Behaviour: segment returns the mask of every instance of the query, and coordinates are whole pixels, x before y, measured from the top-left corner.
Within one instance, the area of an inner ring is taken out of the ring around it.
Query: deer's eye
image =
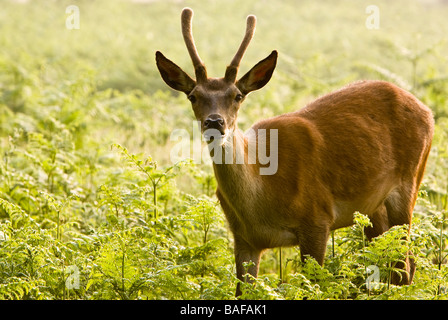
[[[238,102],[239,102],[245,97],[241,94],[237,94],[235,97],[235,101]]]
[[[196,98],[194,95],[190,95],[186,98],[192,102],[190,103],[195,103],[197,99]]]

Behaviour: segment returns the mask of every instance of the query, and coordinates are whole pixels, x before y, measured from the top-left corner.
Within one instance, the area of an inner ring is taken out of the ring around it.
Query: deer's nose
[[[208,116],[206,120],[204,121],[204,125],[205,129],[216,129],[220,131],[222,135],[223,133],[224,135],[225,127],[224,129],[225,124],[225,120],[218,114],[213,114],[209,116]]]

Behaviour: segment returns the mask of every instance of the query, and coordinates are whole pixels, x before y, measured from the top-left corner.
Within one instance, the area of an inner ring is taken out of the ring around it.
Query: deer
[[[323,266],[329,234],[334,230],[354,225],[353,214],[357,211],[368,216],[373,225],[364,229],[368,239],[377,237],[394,226],[403,225],[410,230],[412,215],[430,151],[434,129],[434,119],[430,109],[409,92],[390,82],[379,80],[360,80],[318,98],[299,110],[258,121],[251,128],[249,135],[238,128],[237,118],[240,107],[248,94],[265,86],[271,78],[277,62],[278,52],[274,50],[237,80],[240,63],[255,32],[256,18],[253,14],[247,17],[245,35],[223,78],[208,77],[206,68],[198,53],[193,37],[192,26],[193,10],[185,7],[181,14],[182,35],[193,64],[196,80],[160,52],[156,51],[156,65],[163,80],[171,88],[186,94],[203,135],[212,129],[215,134],[209,136],[208,143],[218,143],[223,155],[232,155],[244,160],[237,162],[213,161],[213,169],[217,184],[216,194],[234,238],[234,252],[237,281],[236,296],[242,295],[241,284],[257,277],[261,254],[269,248],[299,246],[301,259],[313,258]],[[278,164],[274,174],[260,174],[260,169],[267,166],[256,159],[250,161],[249,148],[252,141],[268,150],[274,145]],[[395,265],[403,271],[391,277],[391,283],[405,286],[412,282],[415,270],[414,260],[410,251],[405,260]],[[257,140],[262,131],[266,139]],[[275,139],[269,139],[275,131]]]

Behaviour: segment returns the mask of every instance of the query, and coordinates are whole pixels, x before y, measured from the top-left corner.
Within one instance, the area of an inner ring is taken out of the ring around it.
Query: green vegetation
[[[192,74],[192,67],[180,33],[180,11],[186,4],[195,10],[194,31],[198,49],[212,76],[222,76],[243,35],[246,15],[257,14],[258,22],[256,35],[242,63],[242,73],[276,48],[279,52],[279,63],[272,80],[262,91],[251,94],[240,113],[240,127],[245,130],[256,120],[300,108],[316,97],[359,79],[386,79],[410,90],[433,110],[437,123],[432,151],[415,211],[410,241],[402,240],[407,227],[397,227],[370,242],[365,241],[364,229],[369,223],[365,216],[355,213],[355,226],[335,231],[328,245],[326,263],[322,268],[311,259],[301,263],[299,248],[283,248],[280,261],[278,249],[267,251],[262,259],[259,278],[252,284],[243,284],[243,297],[253,299],[446,299],[448,295],[448,112],[447,5],[436,1],[292,1],[147,1],[31,1],[23,3],[11,0],[2,2],[0,14],[0,299],[233,299],[236,284],[232,238],[214,193],[216,185],[210,165],[183,161],[171,163],[169,155],[174,142],[169,140],[173,129],[192,130],[193,114],[185,97],[169,90],[160,78],[154,64],[154,53],[158,49]],[[396,261],[403,260],[408,249],[413,252],[417,267],[413,285],[398,287],[389,282]],[[75,3],[80,9],[80,29],[69,30],[65,27],[66,7]],[[368,30],[365,25],[367,5],[378,5],[381,17],[379,30]],[[379,281],[368,287],[365,280],[374,274],[371,265],[379,267]]]

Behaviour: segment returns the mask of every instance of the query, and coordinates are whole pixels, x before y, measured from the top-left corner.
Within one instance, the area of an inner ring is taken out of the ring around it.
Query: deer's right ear
[[[157,51],[156,54],[156,63],[159,71],[163,79],[167,85],[176,90],[181,91],[188,94],[193,90],[196,85],[195,81],[177,65],[165,57],[161,52]]]
[[[269,56],[258,63],[248,72],[239,80],[237,81],[236,85],[243,94],[245,95],[252,91],[260,89],[268,83],[271,77],[276,66],[277,59],[278,53],[274,50]]]

